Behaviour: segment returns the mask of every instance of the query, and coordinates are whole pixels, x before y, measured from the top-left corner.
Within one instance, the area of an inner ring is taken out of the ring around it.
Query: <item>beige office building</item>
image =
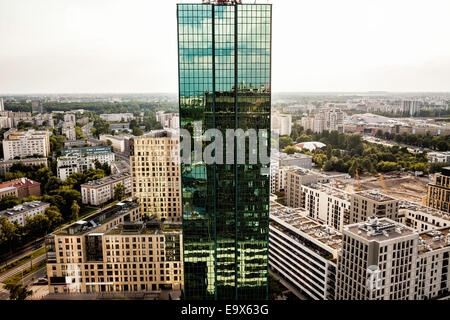
[[[60,231],[50,235],[46,239],[47,256],[48,260],[47,269],[50,293],[68,293],[129,292],[156,292],[164,289],[183,290],[182,241],[181,226],[156,221],[145,223],[141,222],[141,206],[134,201],[123,201],[115,206],[107,208],[71,225]]]
[[[350,194],[350,216],[349,223],[355,223],[367,220],[369,217],[374,216],[378,218],[383,218],[383,217],[398,221],[398,217],[399,201],[376,190],[365,190]]]
[[[143,136],[135,137],[130,141],[130,161],[132,181],[132,194],[142,206],[143,215],[156,216],[160,220],[181,221],[181,187],[180,164],[173,161],[178,157],[178,136],[177,132],[170,130],[157,130]]]
[[[295,208],[304,208],[304,201],[301,186],[313,183],[317,183],[328,182],[329,178],[323,175],[309,171],[309,170],[297,168],[286,171],[286,205]]]

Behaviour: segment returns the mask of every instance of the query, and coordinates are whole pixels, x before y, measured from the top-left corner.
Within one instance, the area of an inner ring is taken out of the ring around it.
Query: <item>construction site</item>
[[[377,189],[381,192],[401,200],[408,200],[417,203],[422,204],[423,199],[426,195],[428,182],[432,182],[428,176],[419,177],[405,172],[391,172],[389,173],[379,174],[372,176],[361,176],[355,175],[355,178],[344,178],[344,177],[335,179],[336,186],[343,191],[352,192],[363,190]]]

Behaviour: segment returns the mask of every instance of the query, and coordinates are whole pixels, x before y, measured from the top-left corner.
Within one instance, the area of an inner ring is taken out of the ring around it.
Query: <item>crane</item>
[[[358,171],[359,170],[355,169],[355,177],[357,184],[358,190],[359,190],[363,189],[361,187],[359,176]]]
[[[379,177],[383,188],[385,192],[385,194],[388,194],[388,190],[383,177],[379,172],[378,174],[374,175]]]

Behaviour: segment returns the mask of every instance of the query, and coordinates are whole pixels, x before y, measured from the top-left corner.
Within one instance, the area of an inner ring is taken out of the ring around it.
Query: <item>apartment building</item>
[[[401,201],[399,204],[399,218],[401,222],[407,226],[415,229],[422,232],[432,230],[437,228],[450,226],[450,214],[442,211],[421,205],[413,202],[407,201]]]
[[[35,196],[39,197],[41,194],[41,185],[39,182],[26,178],[19,178],[14,180],[8,181],[0,184],[0,197],[7,195],[16,195],[19,199],[26,198],[31,196]]]
[[[90,147],[70,148],[65,148],[61,150],[61,154],[64,155],[89,155],[101,153],[102,154],[108,152],[112,152],[112,148],[109,146],[88,146]],[[92,140],[87,140],[90,141]]]
[[[312,117],[302,117],[301,122],[302,125],[305,130],[311,129],[310,130],[316,133],[321,133],[324,131],[335,131],[344,132],[344,112],[339,108],[330,107],[332,108],[327,108],[321,109]]]
[[[448,151],[444,152],[431,152],[427,153],[428,159],[429,162],[434,163],[450,163],[450,152]]]
[[[304,208],[304,201],[301,186],[313,183],[319,183],[328,182],[329,178],[321,174],[317,173],[313,173],[312,171],[304,169],[297,168],[286,171],[286,204],[291,207],[296,208]]]
[[[72,113],[65,113],[64,116],[64,122],[67,123],[72,123],[74,126],[76,123],[76,115]]]
[[[123,185],[125,190],[125,194],[131,193],[131,177],[129,173],[122,173],[120,174],[112,175],[101,179],[90,181],[86,183],[81,185],[81,189],[82,203],[91,205],[98,206],[114,198],[115,194],[114,192],[116,185],[121,184]]]
[[[288,114],[282,114],[278,111],[273,111],[271,114],[271,129],[272,131],[277,130],[280,136],[285,135],[289,136],[291,134],[292,128],[291,129],[292,123],[292,115]]]
[[[130,144],[130,162],[132,181],[132,194],[142,206],[143,214],[150,216],[154,215],[159,219],[177,221],[181,221],[181,187],[180,164],[173,161],[178,158],[178,135],[175,130],[161,130],[153,131],[148,134],[133,138]]]
[[[431,230],[419,233],[415,230],[390,219],[372,217],[367,221],[346,226],[343,231],[342,249],[338,257],[336,289],[336,299],[341,300],[357,299],[362,300],[417,300],[443,298],[449,296],[450,281],[448,268],[450,248],[449,227]]]
[[[75,154],[58,157],[57,162],[57,173],[58,177],[63,181],[65,181],[67,177],[73,173],[78,172],[82,172],[91,168],[95,168],[95,161],[98,160],[102,164],[106,164],[111,165],[115,160],[115,154],[111,152],[98,152],[100,153],[84,154]]]
[[[130,139],[133,138],[133,135],[125,134],[121,134],[116,136],[103,134],[99,136],[99,140],[102,141],[106,142],[110,141],[111,143],[111,147],[113,148],[114,152],[122,153],[128,155],[129,155],[130,149]]]
[[[22,131],[18,131],[15,129],[9,129],[4,135],[3,145],[4,159],[9,160],[16,158],[16,157],[21,158],[28,157],[36,155],[40,155],[44,157],[48,157],[50,150],[50,146],[49,139],[50,133],[47,131],[38,131],[34,130]]]
[[[341,237],[340,233],[307,217],[307,213],[301,209],[288,208],[272,201],[270,208],[269,247],[269,265],[270,269],[298,290],[317,300],[334,300],[335,294],[336,268],[336,261],[341,244]]]
[[[46,238],[46,245],[48,262],[47,269],[50,293],[66,293],[73,292],[90,293],[113,292],[155,292],[164,289],[170,289],[179,290],[183,288],[182,237],[180,225],[169,224],[155,221],[145,223],[141,222],[142,214],[140,205],[133,201],[122,201],[116,205],[96,213],[75,223],[56,233],[52,234]]]
[[[47,158],[28,158],[24,159],[17,159],[0,161],[0,175],[4,175],[11,170],[10,169],[14,164],[21,163],[28,166],[38,166],[42,165],[43,166],[48,167],[48,163]]]
[[[71,141],[76,140],[76,133],[74,124],[71,122],[64,122],[62,126],[62,134],[66,136],[67,138],[67,140]]]
[[[414,283],[416,262],[413,252],[418,245],[418,233],[413,229],[386,218],[371,217],[368,221],[349,225],[344,228],[343,235],[342,251],[338,258],[338,266],[336,292],[336,300],[343,300],[355,299],[362,300],[393,300],[410,299],[413,295],[412,287]]]
[[[115,114],[100,114],[100,118],[106,121],[111,122],[129,121],[133,119],[133,114],[131,113],[117,113]]]
[[[8,209],[0,211],[0,217],[5,217],[12,223],[17,222],[20,226],[25,226],[27,222],[27,218],[32,218],[39,214],[44,214],[46,208],[50,206],[50,204],[45,202],[37,201],[33,201],[29,202],[26,202]]]
[[[162,127],[165,128],[175,129],[179,128],[179,115],[178,113],[174,113],[162,111],[157,111],[156,114],[156,120],[161,123]]]
[[[443,167],[440,173],[434,173],[434,182],[428,184],[427,195],[425,199],[425,205],[448,213],[450,212],[450,208],[449,204],[450,200],[450,167]]]
[[[350,216],[349,223],[355,223],[365,221],[372,216],[379,218],[385,217],[393,220],[398,221],[398,217],[399,201],[376,190],[364,190],[350,194]]]
[[[349,223],[350,215],[350,194],[326,184],[313,183],[306,185],[302,185],[301,190],[304,201],[304,208],[311,218],[337,230],[341,230],[345,225]]]

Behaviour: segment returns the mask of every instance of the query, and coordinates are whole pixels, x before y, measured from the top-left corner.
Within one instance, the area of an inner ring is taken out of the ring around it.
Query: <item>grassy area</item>
[[[33,273],[45,267],[47,262],[47,260],[45,259],[33,265],[32,268],[27,268],[21,272],[11,277],[4,281],[5,284],[12,283],[16,283],[20,281],[24,278]]]
[[[43,247],[35,251],[30,254],[23,257],[1,268],[0,269],[0,275],[1,275],[17,267],[26,263],[32,259],[33,259],[43,254],[45,254],[45,247]]]

